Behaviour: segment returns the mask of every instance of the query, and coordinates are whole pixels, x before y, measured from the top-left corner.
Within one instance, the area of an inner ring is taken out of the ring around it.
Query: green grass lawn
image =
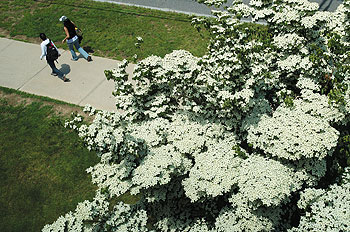
[[[63,117],[54,112],[53,107],[36,100],[29,104],[9,104],[8,100],[0,97],[0,174],[1,178],[0,185],[0,219],[1,231],[35,232],[40,231],[45,224],[54,222],[60,216],[75,208],[77,203],[87,199],[92,199],[95,193],[96,186],[92,185],[90,175],[86,173],[85,169],[97,163],[98,159],[95,153],[91,152],[84,148],[80,139],[76,134],[63,127]]]
[[[189,16],[184,14],[180,14],[127,6],[109,3],[95,2],[91,0],[8,0],[6,1],[0,1],[0,28],[10,32],[11,37],[23,35],[29,38],[38,37],[39,32],[44,32],[59,46],[67,49],[66,44],[61,44],[62,40],[65,36],[62,23],[58,21],[61,15],[65,15],[78,25],[84,31],[83,47],[89,47],[93,50],[95,55],[119,59],[126,58],[130,60],[136,53],[140,59],[153,55],[163,56],[177,49],[182,49],[190,51],[193,55],[200,56],[204,55],[207,50],[207,46],[209,39],[208,33],[204,32],[199,33],[191,25]],[[144,41],[139,49],[135,45],[136,37],[141,36]]]

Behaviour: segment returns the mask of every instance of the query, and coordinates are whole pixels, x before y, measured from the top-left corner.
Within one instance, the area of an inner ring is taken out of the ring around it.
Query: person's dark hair
[[[64,21],[64,25],[67,29],[69,34],[69,39],[74,38],[72,37],[76,36],[75,26],[68,18]]]
[[[46,33],[40,33],[39,37],[44,41],[47,39],[46,35],[44,34]]]
[[[74,24],[67,18],[64,22],[64,26],[68,28],[74,27]]]

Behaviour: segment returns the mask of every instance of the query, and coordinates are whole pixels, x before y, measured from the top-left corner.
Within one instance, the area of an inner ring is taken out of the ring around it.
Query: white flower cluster
[[[100,189],[108,189],[108,194],[109,192],[110,197],[119,196],[127,192],[130,188],[132,186],[131,181],[126,180],[130,175],[132,171],[134,164],[133,162],[128,162],[123,160],[120,164],[99,163],[94,166],[87,169],[87,173],[91,173],[92,177],[92,183],[97,184]]]
[[[298,205],[304,207],[306,204],[308,208],[306,212],[306,215],[301,217],[300,224],[298,228],[294,228],[288,231],[295,232],[310,231],[314,232],[319,231],[348,231],[350,227],[350,183],[346,183],[342,185],[335,184],[329,188],[331,189],[327,191],[315,189],[309,189],[305,190],[301,196],[300,202],[298,202]]]
[[[320,120],[325,120],[330,123],[339,122],[341,122],[345,120],[345,116],[338,108],[333,106],[329,104],[329,100],[327,96],[318,94],[319,93],[314,93],[313,91],[308,89],[305,89],[301,91],[301,98],[294,101],[294,104],[297,110],[304,112],[313,116],[319,119]],[[309,89],[313,87],[309,85]]]
[[[68,121],[65,122],[64,126],[65,128],[69,128],[75,130],[77,130],[78,126],[76,125],[79,124],[83,120],[81,115],[77,114],[78,115],[74,115],[76,116],[72,115],[73,116],[75,117],[72,120]]]
[[[226,2],[226,0],[201,0],[203,1],[199,0],[199,2],[202,2],[207,5],[210,6],[220,7],[222,4]]]
[[[139,42],[143,42],[143,38],[141,37],[136,37],[137,41]]]
[[[308,188],[300,192],[300,199],[298,202],[298,207],[301,209],[307,209],[312,204],[316,201],[326,192],[324,189],[320,189]]]
[[[252,13],[252,8],[247,5],[242,3],[242,1],[233,1],[232,6],[228,7],[227,10],[231,13],[235,15],[237,14],[241,14],[241,17],[245,18],[249,17]]]
[[[149,231],[146,226],[148,218],[145,210],[130,206],[121,202],[114,206],[112,212],[109,212],[109,203],[103,195],[97,193],[97,195],[93,202],[85,201],[78,204],[74,213],[70,212],[65,215],[65,217],[61,217],[51,225],[46,225],[42,230],[42,232],[77,232],[82,231],[86,232],[101,231],[117,231],[115,232],[137,231],[144,232]]]
[[[274,14],[272,19],[271,22],[276,23],[281,23],[283,22],[288,23],[290,24],[294,22],[298,22],[301,18],[299,11],[292,7],[287,7]]]
[[[93,149],[98,152],[103,153],[109,151],[113,153],[113,155],[123,155],[122,153],[116,154],[116,151],[120,151],[121,148],[120,145],[123,140],[129,138],[125,138],[123,130],[117,129],[120,121],[124,116],[117,112],[110,113],[112,112],[102,111],[96,113],[92,124],[88,126],[83,124],[78,130],[79,136],[83,138],[89,150]],[[90,111],[90,115],[93,111]],[[137,147],[137,144],[134,145]]]
[[[249,3],[249,5],[257,7],[262,7],[264,5],[264,1],[260,0],[251,0]]]
[[[243,161],[242,165],[239,168],[239,173],[238,182],[239,192],[250,202],[258,206],[263,205],[268,207],[273,206],[277,206],[281,204],[281,202],[288,201],[290,194],[300,188],[302,183],[295,178],[293,170],[276,161],[254,155]]]
[[[133,86],[127,78],[118,79],[114,93],[116,94],[116,104],[119,109],[123,110],[132,118],[137,119],[141,117],[155,118],[161,115],[167,114],[176,110],[179,105],[183,104],[186,96],[191,93],[191,82],[193,71],[198,69],[198,58],[194,57],[187,51],[179,50],[165,56],[163,59],[156,56],[151,56],[139,62],[135,68],[133,78],[135,82]],[[121,66],[116,69],[118,73],[125,73],[126,66]]]
[[[181,174],[188,171],[192,165],[191,161],[175,150],[173,146],[169,145],[166,145],[159,148],[153,148],[150,153],[140,166],[135,169],[134,168],[132,182],[137,187],[133,187],[131,191],[132,194],[137,194],[142,188],[146,189],[158,185],[165,185],[171,181],[171,177],[179,173]]]
[[[319,91],[321,87],[320,85],[315,82],[315,80],[308,78],[303,77],[299,79],[297,85],[296,83],[296,87],[297,87],[302,90],[306,90]]]
[[[234,231],[247,231],[251,232],[258,231],[274,231],[276,226],[281,219],[282,210],[278,208],[273,208],[273,210],[269,210],[269,208],[262,207],[257,209],[251,207],[242,194],[238,193],[233,195],[229,200],[232,205],[226,207],[222,209],[219,215],[216,219],[215,224],[215,228],[213,231],[223,232]]]
[[[229,192],[233,185],[237,183],[238,169],[242,161],[241,157],[237,157],[236,151],[232,148],[237,145],[235,140],[228,138],[210,146],[206,152],[200,154],[195,157],[195,164],[190,170],[188,178],[184,179],[183,184],[186,196],[190,198],[192,202],[199,200],[200,198],[207,197],[211,198]]]
[[[315,2],[311,2],[307,0],[284,0],[285,3],[291,4],[294,8],[299,10],[302,11],[307,11],[305,12],[311,11],[315,11],[319,9],[319,5]]]
[[[139,48],[142,42],[143,43],[144,42],[142,37],[136,37],[137,42],[135,44],[136,47]]]
[[[183,182],[189,197],[193,200],[197,200],[196,194],[201,191],[207,191],[209,195],[215,196],[229,190],[231,185],[230,182],[229,170],[232,170],[226,165],[231,165],[230,160],[234,158],[235,154],[232,147],[236,145],[234,137],[223,139],[221,144],[217,142],[219,138],[223,137],[224,128],[208,122],[203,121],[204,126],[196,122],[192,122],[185,116],[180,114],[172,116],[172,122],[165,120],[154,120],[146,123],[134,128],[132,135],[141,138],[145,141],[149,150],[147,156],[143,161],[141,165],[134,169],[133,173],[132,182],[134,186],[131,193],[136,194],[142,189],[146,189],[158,185],[164,185],[170,182],[172,176],[177,175],[182,175],[190,171],[190,177]],[[203,170],[212,165],[214,160],[219,166],[229,168],[221,172],[217,171],[207,173],[195,171],[198,169]],[[197,175],[193,173],[201,174],[203,179],[200,190],[195,186],[200,184],[197,180]],[[205,179],[213,179],[214,177],[218,181],[211,181],[212,185],[208,185]],[[193,157],[196,164],[194,168],[190,158]],[[167,141],[167,144],[162,144],[162,141]],[[202,152],[204,148],[207,152]]]
[[[111,214],[106,222],[105,229],[105,231],[125,232],[129,231],[133,231],[144,232],[149,231],[146,226],[148,218],[147,213],[145,210],[136,208],[123,203],[124,202],[119,202],[118,204],[114,206],[112,216]]]
[[[289,34],[279,35],[274,37],[273,40],[273,44],[277,46],[277,48],[285,50],[287,49],[294,48],[292,49],[299,48],[299,46],[303,44],[305,39],[302,37],[301,37],[295,33],[291,33]]]
[[[114,69],[110,70],[112,75],[106,75],[108,80],[112,78],[112,79],[116,81],[116,84],[119,82],[117,81],[126,80],[128,79],[128,75],[126,71],[125,70],[128,64],[128,61],[124,59],[122,62],[118,63],[117,62],[117,67]]]
[[[309,57],[305,57],[303,58],[299,55],[291,55],[283,59],[278,61],[277,63],[279,67],[282,71],[293,72],[300,69],[304,71],[308,71],[312,66],[312,64],[309,59]]]
[[[283,106],[277,108],[272,117],[268,116],[262,116],[260,122],[255,126],[251,126],[248,130],[248,134],[247,138],[248,142],[252,144],[254,148],[258,148],[264,151],[269,155],[290,160],[298,160],[304,158],[315,158],[322,159],[326,156],[331,154],[334,148],[337,144],[339,133],[337,130],[330,126],[328,122],[324,119],[313,115],[310,115],[308,111],[301,111],[310,106],[301,104],[301,107],[296,107],[294,110]]]
[[[86,201],[78,204],[76,208],[75,212],[71,212],[67,213],[64,217],[60,216],[54,223],[49,225],[45,225],[41,232],[62,232],[69,231],[67,232],[87,231],[92,232],[100,229],[105,226],[103,219],[104,216],[105,218],[108,214],[109,203],[103,195],[97,192],[96,196],[92,202]]]

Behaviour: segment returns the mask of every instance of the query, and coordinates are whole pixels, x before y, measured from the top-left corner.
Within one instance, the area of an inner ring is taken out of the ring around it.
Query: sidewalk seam
[[[16,41],[10,40],[11,42],[6,46],[2,49],[0,50],[0,54],[2,52],[7,48],[13,43]]]
[[[78,103],[79,106],[83,100],[84,101],[92,92],[93,92],[107,79],[104,79],[96,85],[90,92],[88,92],[86,96],[81,99]]]
[[[22,88],[29,82],[37,75],[44,70],[47,66],[47,63],[45,66],[31,77],[24,83],[18,88],[16,89],[19,90]],[[63,54],[65,51],[65,50],[61,53]]]
[[[22,88],[30,81],[37,75],[47,67],[46,64],[41,70],[36,73],[31,77],[23,84],[18,88],[16,89],[19,90]]]

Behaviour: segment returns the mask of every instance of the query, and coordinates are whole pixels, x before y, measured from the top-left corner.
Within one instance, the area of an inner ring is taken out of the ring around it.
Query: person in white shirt
[[[65,82],[69,81],[69,79],[58,69],[57,69],[53,60],[48,59],[47,54],[47,45],[51,42],[53,46],[57,49],[59,56],[60,56],[59,50],[57,48],[51,40],[47,38],[47,37],[44,33],[40,33],[39,37],[44,41],[41,44],[41,50],[42,52],[40,57],[41,61],[45,55],[47,62],[51,68],[52,70],[52,71],[51,75],[56,76],[57,76],[63,80]]]

